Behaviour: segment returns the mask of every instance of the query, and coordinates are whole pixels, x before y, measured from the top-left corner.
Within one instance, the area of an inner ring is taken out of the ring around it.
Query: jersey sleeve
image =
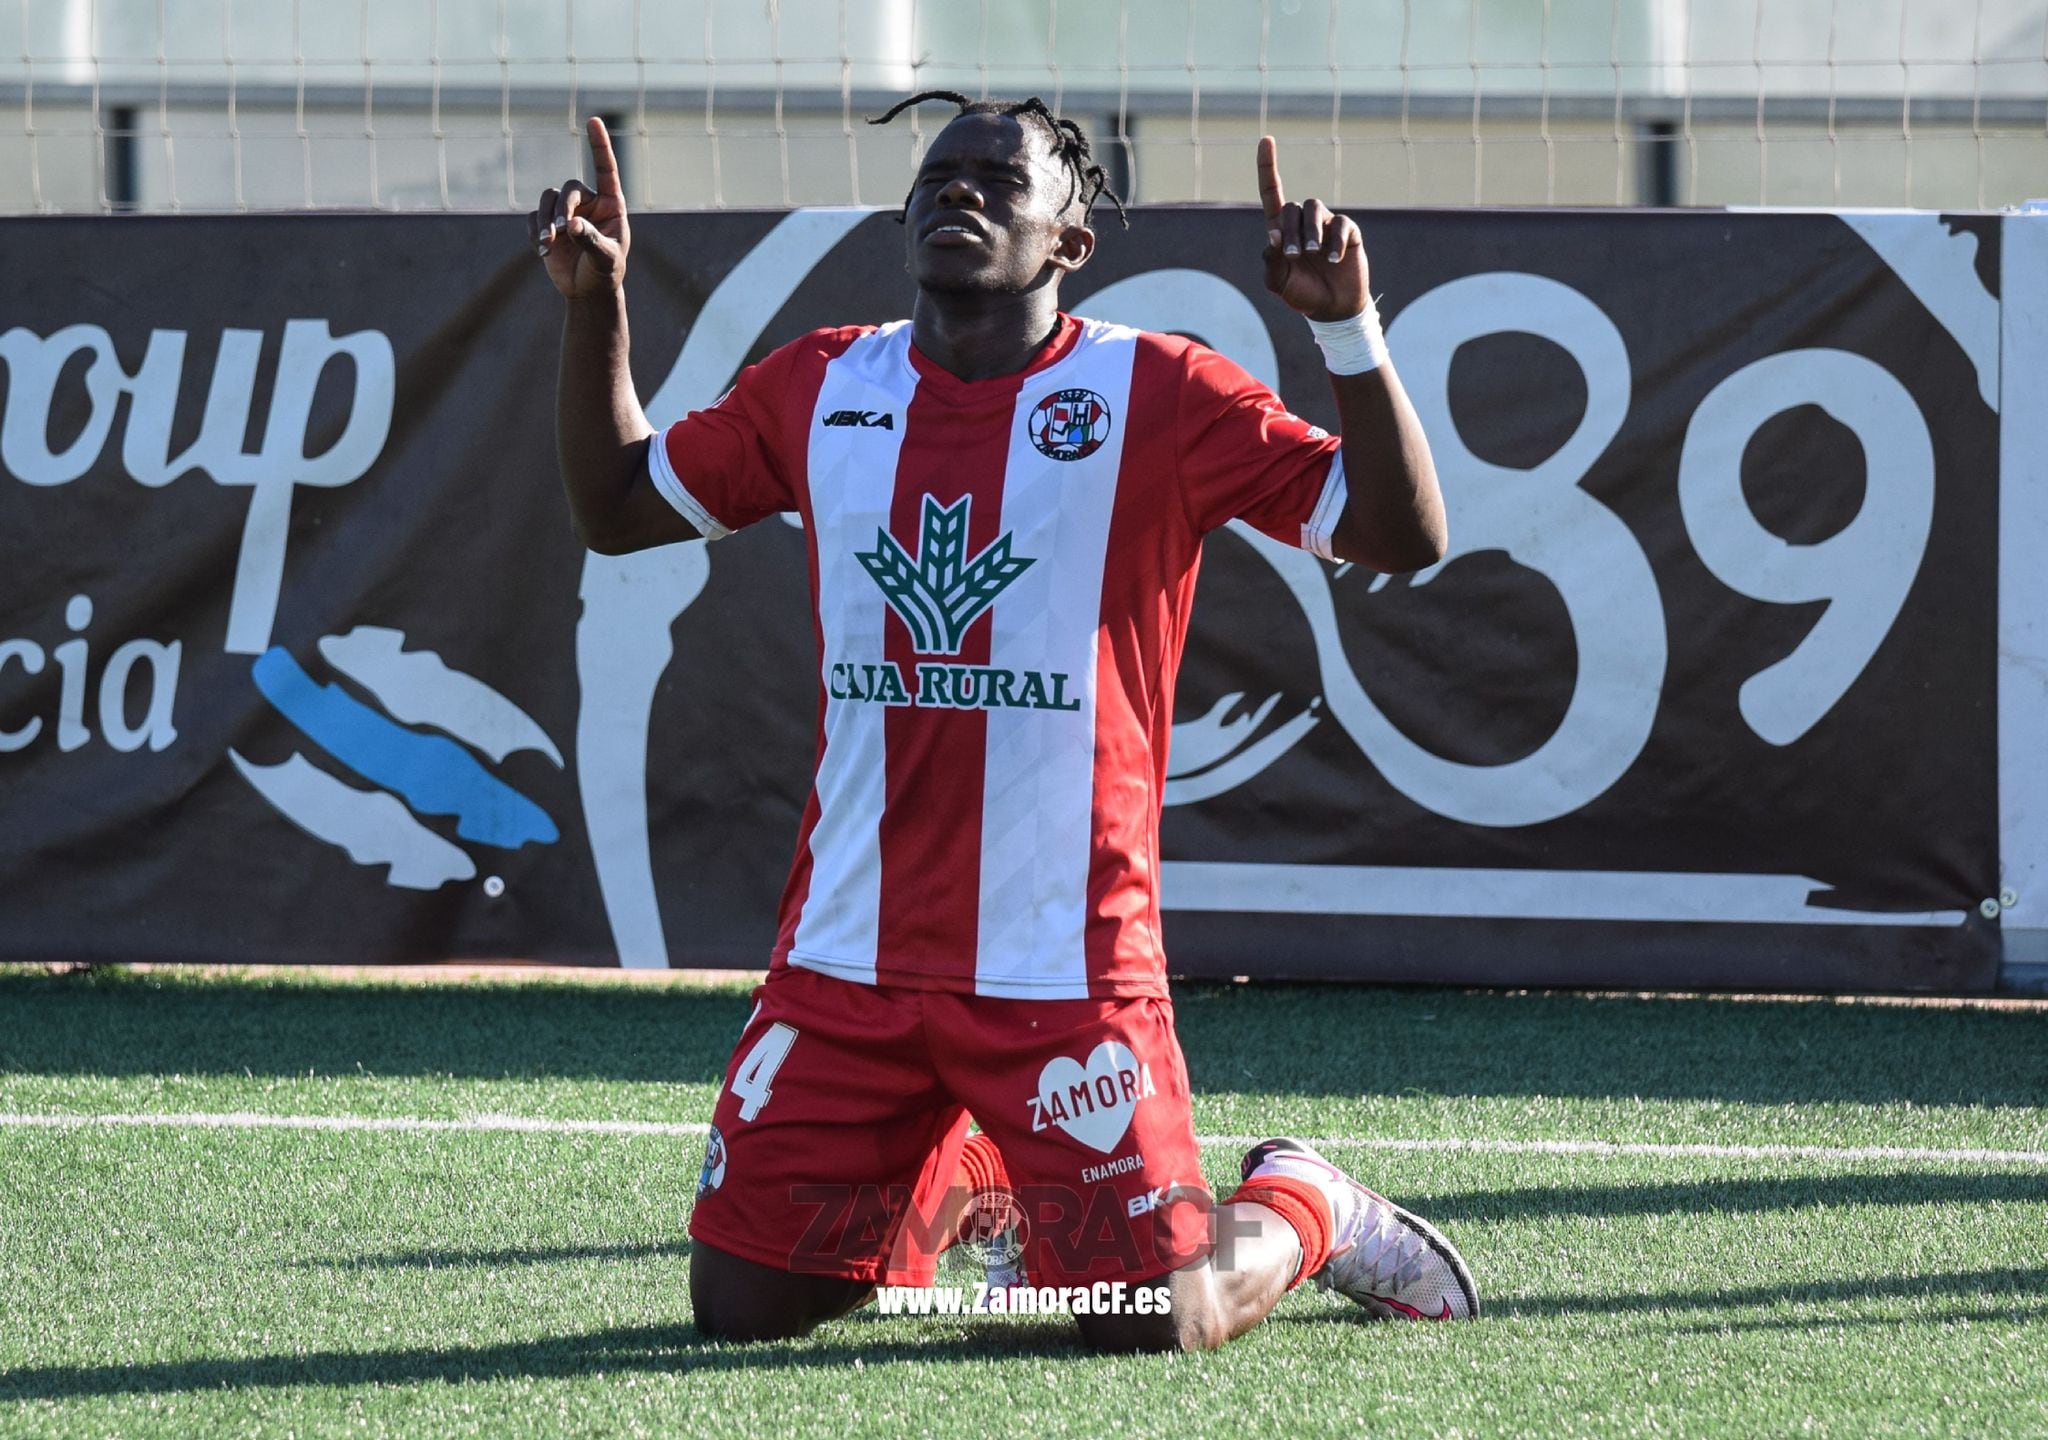
[[[806,425],[787,423],[801,341],[779,348],[743,371],[729,391],[707,408],[691,412],[655,436],[649,451],[649,470],[657,490],[708,540],[716,540],[778,512],[798,509],[791,471],[778,449],[782,436],[804,436]]]
[[[1183,359],[1183,377],[1177,413],[1181,483],[1189,520],[1202,535],[1238,518],[1269,536],[1331,560],[1334,532],[1348,496],[1338,437],[1290,412],[1274,393],[1225,356],[1198,344],[1189,344]]]

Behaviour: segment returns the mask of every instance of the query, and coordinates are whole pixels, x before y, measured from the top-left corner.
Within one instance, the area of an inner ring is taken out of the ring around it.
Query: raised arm
[[[587,122],[597,188],[573,179],[543,192],[537,209],[529,214],[530,237],[551,281],[566,302],[557,394],[558,463],[578,540],[599,553],[619,554],[700,536],[656,490],[648,470],[648,446],[654,432],[639,403],[630,375],[628,331],[623,287],[631,236],[616,158],[603,122],[594,117]]]
[[[1266,222],[1265,278],[1268,289],[1310,322],[1325,353],[1338,408],[1348,500],[1334,531],[1333,553],[1381,573],[1414,571],[1440,561],[1447,545],[1446,516],[1430,450],[1418,418],[1385,351],[1370,293],[1368,265],[1358,225],[1313,198],[1298,204],[1286,203],[1277,164],[1277,145],[1270,135],[1259,140],[1257,158],[1259,188]]]

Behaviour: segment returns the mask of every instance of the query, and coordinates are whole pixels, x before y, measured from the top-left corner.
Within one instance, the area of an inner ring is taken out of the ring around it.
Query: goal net
[[[1086,125],[1122,192],[1139,202],[1252,200],[1251,140],[1274,132],[1300,189],[1348,205],[1533,204],[1998,207],[2048,191],[2048,0],[318,0],[0,0],[0,179],[15,210],[529,209],[540,187],[581,170],[580,117],[602,113],[618,132],[629,197],[642,208],[894,203],[938,113],[873,130],[863,120],[913,88],[1042,97]]]

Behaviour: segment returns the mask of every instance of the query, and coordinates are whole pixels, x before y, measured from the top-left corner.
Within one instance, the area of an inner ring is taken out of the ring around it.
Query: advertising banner
[[[1162,833],[1168,950],[1174,973],[1507,984],[1975,989],[1997,981],[2015,815],[2001,812],[2001,759],[2029,748],[2001,729],[2001,489],[2001,239],[2048,220],[1921,214],[1359,211],[1395,364],[1429,431],[1449,510],[1451,554],[1430,572],[1394,578],[1324,561],[1236,525],[1210,538],[1178,699]],[[0,959],[372,963],[510,957],[589,964],[761,967],[810,779],[820,691],[804,530],[787,515],[723,540],[605,558],[577,545],[556,473],[554,395],[562,312],[514,217],[329,216],[9,220],[0,357]],[[636,215],[629,291],[637,387],[657,425],[715,401],[741,367],[814,326],[886,322],[909,313],[902,231],[886,211]],[[1259,284],[1260,221],[1238,209],[1152,209],[1115,228],[1063,294],[1073,312],[1198,337],[1273,385],[1300,415],[1335,428],[1334,403],[1306,328]]]

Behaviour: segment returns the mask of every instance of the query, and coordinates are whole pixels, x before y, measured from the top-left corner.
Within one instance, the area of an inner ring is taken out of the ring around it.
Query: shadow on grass
[[[1598,1296],[1561,1295],[1504,1301],[1493,1309],[1496,1314],[1514,1317],[1561,1315],[1620,1314],[1757,1307],[1788,1303],[1838,1303],[1905,1298],[1964,1297],[2029,1301],[2048,1297],[2048,1267],[2033,1266],[1841,1279],[1793,1281],[1778,1285],[1728,1287],[1710,1290]],[[1929,1324],[1942,1320],[1941,1315],[1923,1317]]]
[[[1833,1330],[1882,1328],[1895,1330],[1913,1323],[1939,1323],[1943,1325],[1984,1324],[2026,1325],[2048,1319],[2048,1298],[2015,1304],[1980,1298],[1979,1308],[1945,1308],[1938,1316],[1905,1318],[1887,1315],[1802,1315],[1721,1321],[1706,1321],[1670,1327],[1666,1333],[1694,1335],[1738,1334],[1756,1332],[1797,1331],[1803,1338]]]
[[[1609,1315],[1650,1315],[1676,1312],[1733,1311],[1784,1304],[1846,1304],[1871,1301],[1952,1297],[2008,1306],[2007,1314],[2030,1312],[2048,1302],[2048,1267],[2035,1266],[1843,1279],[1796,1281],[1783,1284],[1620,1295],[1551,1295],[1488,1301],[1482,1292],[1482,1320]],[[1361,1312],[1349,1306],[1275,1316],[1278,1324],[1327,1324],[1355,1322]],[[1886,1317],[1887,1323],[1943,1323],[1953,1316],[1945,1311],[1922,1316]],[[1726,1323],[1705,1322],[1697,1328],[1707,1330],[1729,1328],[1758,1319],[1752,1316]]]
[[[691,1242],[685,1238],[665,1241],[628,1244],[514,1248],[488,1251],[433,1249],[331,1259],[305,1259],[288,1262],[285,1268],[348,1271],[369,1271],[391,1269],[492,1269],[523,1265],[594,1260],[609,1261],[688,1257]]]
[[[1402,1195],[1399,1202],[1439,1223],[1516,1220],[1564,1216],[1702,1215],[1792,1210],[1828,1206],[2048,1203],[2048,1174],[2038,1171],[1949,1174],[1920,1171],[1879,1172],[1604,1185],[1566,1185],[1495,1190],[1466,1190],[1436,1195]]]
[[[482,1345],[370,1351],[322,1351],[302,1355],[33,1367],[0,1373],[0,1400],[47,1400],[301,1386],[339,1387],[527,1379],[567,1379],[623,1373],[844,1368],[858,1363],[868,1368],[897,1363],[985,1362],[995,1355],[1016,1358],[1088,1355],[1070,1324],[983,1322],[942,1337],[912,1341],[859,1334],[869,1322],[858,1319],[834,1324],[826,1339],[745,1346],[709,1342],[688,1325],[619,1328],[580,1335]]]
[[[1802,1002],[1686,1001],[1325,986],[1181,985],[1175,993],[1180,1032],[1198,1094],[1626,1097],[1770,1104],[1839,1102],[2039,1106],[2048,1091],[2048,1016],[2025,1011],[1857,1006]],[[716,1084],[751,1003],[744,992],[559,985],[453,987],[356,986],[95,973],[83,975],[0,974],[0,1072],[76,1075],[431,1076]]]
[[[300,980],[204,980],[100,971],[59,976],[0,975],[0,1011],[12,1022],[0,1028],[0,1071],[122,1076],[156,1074],[282,1077],[432,1076],[493,1079],[575,1078],[633,1082],[717,1083],[752,1003],[743,990],[641,989],[568,983],[481,987],[310,984]]]
[[[619,1328],[580,1335],[482,1345],[370,1351],[321,1351],[302,1355],[30,1367],[0,1373],[0,1400],[46,1400],[303,1386],[399,1385],[702,1371],[814,1369],[906,1363],[986,1362],[992,1358],[1084,1358],[1091,1355],[1067,1323],[979,1322],[945,1335],[907,1341],[862,1330],[890,1324],[875,1317],[857,1317],[831,1326],[824,1339],[749,1346],[709,1343],[688,1325]],[[1742,1317],[1683,1326],[1687,1333],[1860,1324],[1891,1326],[2032,1318],[2048,1306],[2048,1268],[2012,1268],[1634,1295],[1533,1297],[1493,1303],[1484,1319],[1742,1310],[1787,1303],[1845,1304],[1862,1301],[1952,1297],[1980,1302],[1976,1311],[1960,1316],[1951,1309],[1907,1317]],[[1362,1324],[1361,1311],[1346,1307],[1275,1317],[1281,1325]]]

